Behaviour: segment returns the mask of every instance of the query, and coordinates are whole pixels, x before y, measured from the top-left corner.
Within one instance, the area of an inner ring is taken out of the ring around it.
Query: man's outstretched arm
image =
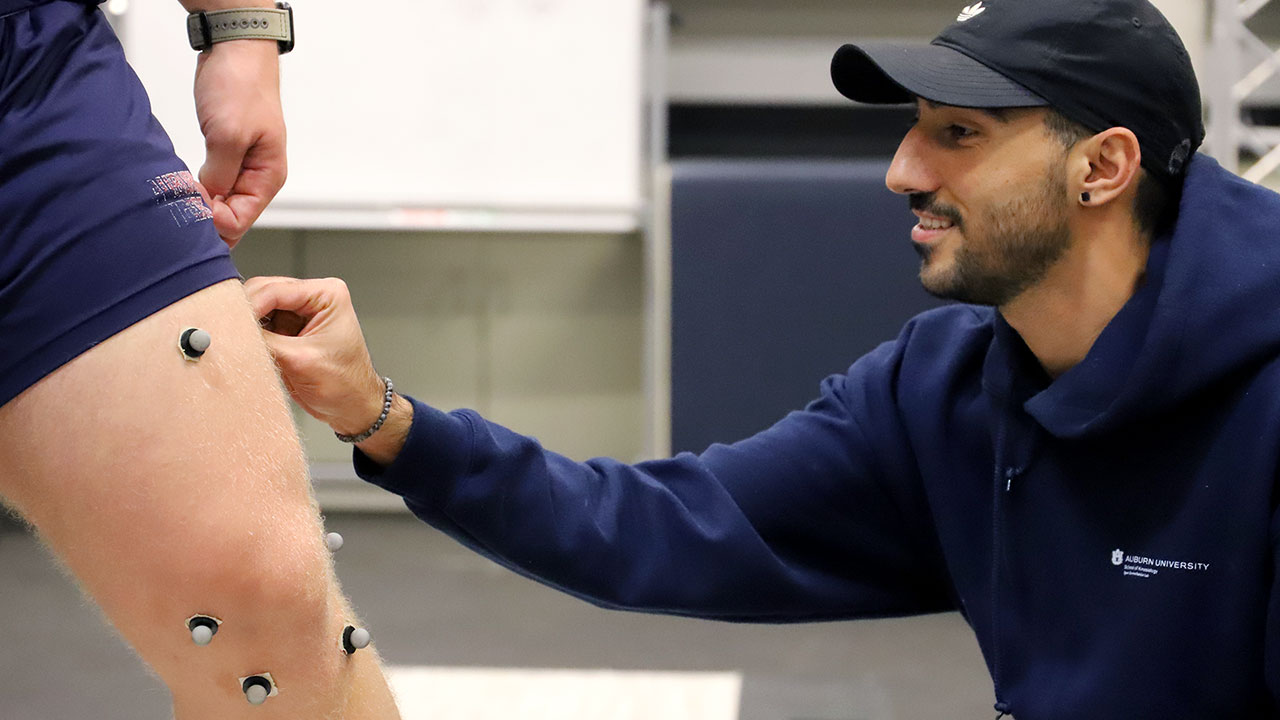
[[[359,446],[355,468],[363,478],[402,496],[414,514],[468,546],[517,571],[605,607],[745,621],[780,622],[932,612],[950,608],[949,583],[905,438],[895,418],[892,378],[903,345],[889,342],[858,362],[847,374],[828,377],[819,399],[752,438],[700,454],[630,465],[603,457],[577,463],[468,410],[445,413],[420,402],[393,404],[383,425]],[[373,369],[348,292],[339,279],[252,278],[245,285],[256,315],[269,318],[265,336],[293,396],[308,412],[344,435],[363,433],[380,419],[386,388]]]

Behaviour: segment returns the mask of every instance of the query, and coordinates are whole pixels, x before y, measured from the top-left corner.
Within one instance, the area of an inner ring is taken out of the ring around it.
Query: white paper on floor
[[[737,720],[742,678],[736,673],[636,672],[632,671],[464,668],[393,666],[387,669],[404,720],[658,720]]]

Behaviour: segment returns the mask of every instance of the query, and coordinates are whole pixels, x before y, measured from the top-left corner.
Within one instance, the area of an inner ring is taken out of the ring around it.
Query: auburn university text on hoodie
[[[1197,156],[1190,167],[1176,229],[1154,243],[1143,283],[1078,366],[1051,382],[1015,331],[993,309],[956,305],[925,313],[909,322],[900,335],[821,384],[821,397],[753,438],[665,460],[629,465],[606,459],[576,463],[469,411],[444,413],[417,402],[408,443],[394,464],[384,470],[356,452],[357,471],[366,479],[401,495],[414,514],[503,565],[602,606],[737,621],[784,623],[959,610],[975,631],[994,681],[998,709],[1026,720],[1093,717],[1280,718],[1280,587],[1277,583],[1276,477],[1280,462],[1280,196],[1227,173],[1205,156]]]

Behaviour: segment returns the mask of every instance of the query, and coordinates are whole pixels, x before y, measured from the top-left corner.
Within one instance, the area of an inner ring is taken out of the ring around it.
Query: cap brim
[[[831,70],[833,82],[840,93],[855,101],[874,104],[898,104],[914,102],[916,97],[946,105],[981,108],[1032,107],[1049,105],[1047,101],[1024,87],[959,51],[940,44],[916,45],[865,43],[859,46],[845,45],[834,54]]]

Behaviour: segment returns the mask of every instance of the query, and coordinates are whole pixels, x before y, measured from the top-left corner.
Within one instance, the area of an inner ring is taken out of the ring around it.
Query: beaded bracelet
[[[384,376],[382,379],[385,385],[384,401],[382,411],[379,417],[369,429],[358,435],[344,435],[335,431],[335,435],[337,439],[345,443],[360,443],[369,438],[380,429],[387,418],[391,407],[394,388],[393,384],[390,378]]]

